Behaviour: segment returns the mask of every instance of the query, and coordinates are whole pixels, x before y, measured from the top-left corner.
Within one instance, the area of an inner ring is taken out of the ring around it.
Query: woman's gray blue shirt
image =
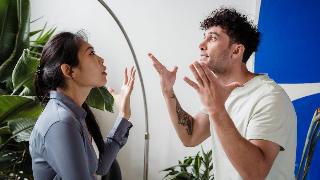
[[[89,138],[90,136],[85,123],[86,111],[75,103],[68,96],[56,91],[50,91],[50,99],[45,108],[39,117],[30,136],[29,147],[32,160],[32,167],[35,180],[47,180],[52,179],[56,180],[60,179],[73,180],[88,180],[95,179],[95,174],[104,175],[109,171],[111,165],[116,157],[119,150],[126,142],[132,125],[129,121],[123,118],[117,118],[113,128],[104,140],[105,153],[99,153],[99,159],[97,159],[94,149]]]

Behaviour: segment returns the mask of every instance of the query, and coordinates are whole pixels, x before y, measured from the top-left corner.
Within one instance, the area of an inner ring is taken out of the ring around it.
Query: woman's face
[[[75,67],[72,68],[73,72],[73,78],[79,86],[95,88],[93,87],[101,87],[105,85],[107,81],[106,77],[107,75],[106,71],[106,67],[102,64],[104,60],[102,58],[95,54],[94,48],[88,43],[82,40],[81,39],[81,44],[78,53],[79,64]]]

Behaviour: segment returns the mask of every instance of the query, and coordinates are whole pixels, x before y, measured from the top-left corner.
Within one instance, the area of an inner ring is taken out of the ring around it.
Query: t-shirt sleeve
[[[281,95],[281,93],[275,93],[262,97],[253,109],[253,114],[249,120],[247,129],[246,138],[250,140],[255,139],[267,140],[276,143],[280,146],[281,150],[285,150],[287,146],[288,136],[290,126],[291,127],[288,123],[292,122],[290,118],[292,118],[292,111],[290,102],[291,101]]]
[[[89,172],[89,168],[87,162],[85,158],[86,157],[84,145],[80,131],[80,129],[73,125],[64,121],[60,121],[53,124],[50,128],[46,134],[45,139],[46,153],[48,162],[62,179],[73,179],[84,180],[91,179],[91,176]]]

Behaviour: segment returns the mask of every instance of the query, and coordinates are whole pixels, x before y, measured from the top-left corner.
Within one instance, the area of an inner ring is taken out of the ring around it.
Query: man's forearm
[[[213,121],[214,127],[220,141],[224,150],[230,161],[241,176],[245,179],[264,179],[267,175],[270,169],[268,166],[268,162],[265,162],[264,152],[258,147],[243,137],[241,135],[238,131],[234,124],[232,120],[226,111],[223,111],[215,114],[210,114],[211,118]]]
[[[187,145],[190,141],[193,132],[193,128],[194,118],[182,109],[182,108],[173,91],[172,89],[172,91],[164,93],[163,94],[166,101],[171,120],[177,132],[179,137],[184,144]]]

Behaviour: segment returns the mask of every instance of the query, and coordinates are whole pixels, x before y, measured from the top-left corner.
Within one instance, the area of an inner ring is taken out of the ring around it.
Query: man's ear
[[[241,57],[242,59],[245,49],[245,47],[241,44],[235,44],[234,51],[233,49],[232,56],[237,57]]]
[[[71,78],[72,78],[72,75],[73,71],[71,67],[69,66],[71,65],[65,64],[61,64],[60,67],[62,72],[64,76]]]

